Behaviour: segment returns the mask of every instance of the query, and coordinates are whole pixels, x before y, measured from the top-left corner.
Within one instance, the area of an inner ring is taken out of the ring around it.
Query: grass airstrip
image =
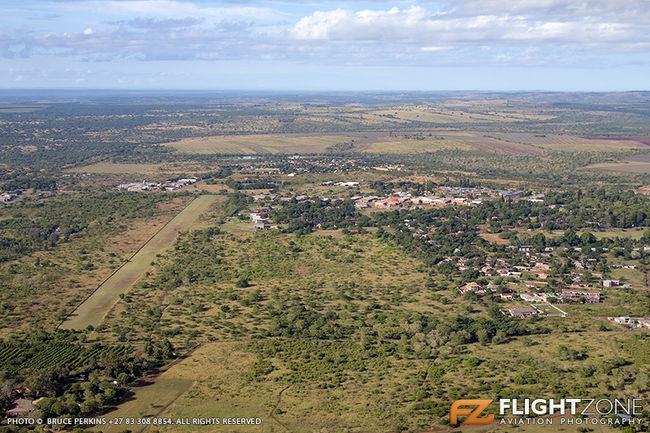
[[[151,261],[160,253],[167,249],[173,242],[181,231],[190,229],[198,220],[200,215],[208,210],[210,206],[216,202],[218,197],[213,195],[205,195],[197,198],[193,201],[181,212],[170,221],[137,251],[130,260],[121,267],[99,286],[95,292],[80,305],[74,311],[61,325],[61,329],[83,329],[89,325],[98,326],[102,321],[105,315],[113,306],[121,294],[127,292],[130,288],[150,266]]]

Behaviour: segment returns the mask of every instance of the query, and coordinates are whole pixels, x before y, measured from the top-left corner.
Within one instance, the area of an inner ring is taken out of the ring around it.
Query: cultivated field
[[[200,215],[216,202],[218,196],[206,195],[199,197],[192,202],[180,213],[169,222],[156,234],[125,264],[100,285],[97,290],[74,311],[61,325],[61,329],[82,329],[90,325],[97,326],[102,322],[105,315],[113,306],[121,294],[127,292],[130,288],[150,266],[151,261],[160,253],[167,249],[176,238],[179,232],[190,229],[197,221]]]
[[[338,143],[349,142],[353,137],[337,135],[295,135],[273,134],[266,134],[262,135],[238,135],[188,138],[179,141],[166,144],[175,148],[184,153],[205,154],[220,153],[224,154],[291,153],[320,153],[325,151],[327,147]]]
[[[630,140],[614,140],[564,135],[550,134],[510,133],[496,133],[490,134],[505,141],[526,144],[552,150],[565,151],[600,151],[605,152],[622,151],[647,147],[638,142]]]
[[[475,150],[506,155],[534,155],[554,151],[578,152],[583,151],[624,151],[645,147],[642,143],[630,140],[610,140],[572,136],[538,134],[458,131],[453,129],[445,128],[437,130],[418,129],[402,131],[392,133],[380,131],[356,132],[348,135],[332,134],[268,134],[219,136],[186,138],[179,141],[166,143],[184,153],[197,154],[237,154],[320,153],[326,151],[329,146],[354,141],[353,151],[361,151],[373,153],[414,153],[431,152],[444,149]],[[99,173],[128,172],[130,164],[117,164],[99,163],[76,170]],[[633,163],[641,166],[645,164]]]

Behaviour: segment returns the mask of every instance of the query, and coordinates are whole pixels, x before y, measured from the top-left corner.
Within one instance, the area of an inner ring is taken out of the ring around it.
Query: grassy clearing
[[[607,171],[617,172],[634,173],[646,174],[650,172],[650,162],[641,162],[627,161],[629,162],[611,163],[606,163],[594,164],[584,168],[587,169]]]
[[[166,407],[190,389],[194,382],[193,380],[177,378],[172,374],[164,373],[161,377],[157,378],[153,383],[142,386],[135,389],[133,397],[127,401],[119,405],[117,409],[108,412],[102,416],[108,420],[119,418],[125,419],[130,418],[149,418],[158,416],[160,412],[164,411]],[[131,432],[136,433],[144,431],[149,426],[143,425],[106,424],[97,429],[105,433],[112,433],[123,432],[128,428]]]
[[[262,419],[262,426],[157,426],[136,426],[131,429],[134,433],[143,432],[185,432],[189,431],[206,432],[281,432],[281,426],[273,421],[268,415],[275,403],[283,384],[268,384],[252,383],[246,380],[245,376],[256,358],[239,343],[208,343],[199,348],[188,358],[173,366],[155,380],[153,384],[136,389],[133,400],[120,404],[116,410],[105,415],[108,419],[114,416],[131,417],[170,417],[174,418],[213,417],[258,417]],[[102,426],[95,429],[109,433],[123,431],[125,427],[108,429]]]
[[[327,147],[338,143],[349,142],[353,137],[334,135],[294,135],[267,134],[263,135],[238,135],[188,138],[179,141],[166,144],[175,148],[184,153],[213,154],[212,153],[234,154],[279,153],[323,153]]]
[[[0,104],[0,114],[9,114],[30,113],[42,109],[48,106],[42,105],[31,105],[9,104]]]
[[[119,163],[102,162],[80,167],[68,170],[72,172],[100,174],[133,174],[158,173],[163,171],[163,166],[159,164],[141,164]]]
[[[192,202],[166,225],[137,252],[129,261],[110,277],[85,301],[67,318],[60,327],[64,329],[82,329],[90,325],[97,326],[102,322],[105,315],[113,306],[121,294],[127,291],[151,265],[151,261],[155,259],[156,255],[164,251],[172,244],[179,232],[189,229],[198,221],[200,215],[216,202],[217,196],[206,195],[199,197]]]
[[[640,239],[643,235],[646,229],[645,227],[638,229],[611,229],[600,231],[592,231],[595,237],[599,239],[605,238],[609,238],[613,239],[618,237],[621,238]],[[579,236],[581,233],[579,231]]]

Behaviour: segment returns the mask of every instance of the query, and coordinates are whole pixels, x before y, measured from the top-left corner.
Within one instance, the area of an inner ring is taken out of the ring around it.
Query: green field
[[[217,201],[217,196],[205,195],[197,198],[193,201],[181,212],[168,223],[143,246],[139,249],[133,257],[100,285],[96,291],[87,299],[61,324],[60,329],[82,329],[90,325],[97,326],[103,321],[104,317],[118,299],[120,294],[127,292],[131,287],[150,266],[151,261],[160,253],[167,249],[172,244],[179,232],[190,229],[198,220],[201,214]]]

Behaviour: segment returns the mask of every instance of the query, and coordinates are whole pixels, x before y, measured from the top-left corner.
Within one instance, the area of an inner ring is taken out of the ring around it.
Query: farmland
[[[165,144],[185,153],[196,154],[289,154],[302,153],[309,154],[326,152],[338,143],[351,143],[349,151],[358,151],[382,154],[403,153],[421,153],[452,149],[488,152],[506,155],[535,155],[553,151],[572,152],[621,152],[633,149],[641,149],[646,145],[634,141],[624,140],[620,141],[558,135],[537,135],[529,134],[470,132],[449,128],[430,130],[418,130],[410,132],[372,132],[343,135],[318,134],[306,135],[268,134],[202,137],[198,138],[189,138]],[[86,171],[106,170],[103,165],[86,167]],[[643,166],[643,162],[629,164]]]
[[[252,135],[222,136],[195,138],[189,138],[169,144],[180,151],[188,153],[209,154],[219,153],[226,154],[268,154],[283,153],[287,154],[296,153],[324,153],[328,147],[338,143],[349,141],[353,138],[342,136],[315,136],[275,134],[271,135]]]
[[[85,347],[80,345],[58,344],[45,345],[39,348],[35,352],[33,347],[18,344],[10,345],[0,345],[0,362],[4,365],[19,362],[18,368],[33,369],[45,369],[61,365],[66,365],[72,368],[78,367],[99,358],[103,356],[112,355],[119,356],[132,351],[132,348],[124,345],[120,346],[113,346]]]

